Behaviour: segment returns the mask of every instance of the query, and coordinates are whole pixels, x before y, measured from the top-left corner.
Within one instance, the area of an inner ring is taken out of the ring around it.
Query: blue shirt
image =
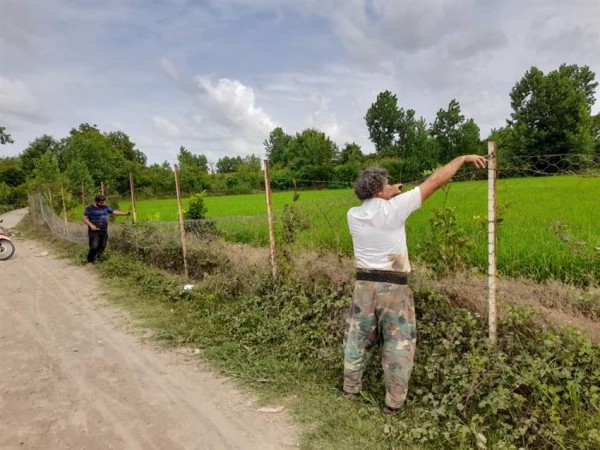
[[[89,218],[91,223],[98,227],[100,231],[107,231],[108,227],[108,215],[113,213],[114,209],[106,205],[100,206],[96,206],[92,204],[85,208],[83,215]]]

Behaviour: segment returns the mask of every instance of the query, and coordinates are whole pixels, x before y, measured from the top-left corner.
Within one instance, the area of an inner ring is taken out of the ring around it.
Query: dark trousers
[[[108,236],[107,231],[93,231],[88,229],[89,245],[89,250],[87,258],[87,262],[93,263],[97,259],[101,257],[106,247]]]

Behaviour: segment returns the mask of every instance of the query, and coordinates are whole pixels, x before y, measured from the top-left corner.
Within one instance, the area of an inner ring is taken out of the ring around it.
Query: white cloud
[[[10,79],[0,75],[0,108],[3,112],[27,118],[28,117],[33,118],[39,113],[39,107],[28,85],[22,79]]]
[[[214,118],[221,123],[234,126],[242,130],[252,133],[257,133],[261,134],[268,133],[276,126],[274,122],[261,108],[256,106],[256,101],[253,89],[236,80],[222,78],[213,83],[211,79],[203,76],[197,76],[195,79],[198,85],[211,101],[214,112]]]

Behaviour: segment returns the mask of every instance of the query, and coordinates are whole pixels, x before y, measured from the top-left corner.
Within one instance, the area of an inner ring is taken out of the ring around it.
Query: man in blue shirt
[[[131,212],[123,212],[112,208],[105,204],[106,198],[102,195],[96,195],[94,203],[85,208],[83,215],[83,222],[88,226],[89,248],[87,259],[88,263],[94,263],[95,260],[100,258],[106,247],[108,236],[108,215],[112,214],[116,216],[128,216]]]

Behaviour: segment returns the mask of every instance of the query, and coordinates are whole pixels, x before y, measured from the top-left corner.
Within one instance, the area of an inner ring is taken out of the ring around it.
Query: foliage
[[[552,173],[565,168],[564,155],[573,154],[593,154],[595,147],[591,109],[594,102],[595,87],[599,84],[595,81],[595,74],[586,66],[568,65],[564,64],[546,75],[536,67],[532,67],[513,88],[510,94],[513,111],[508,122],[513,134],[511,153],[517,156],[555,155],[553,160],[532,158],[531,165],[533,169]]]
[[[452,207],[445,207],[436,210],[430,221],[430,228],[427,234],[417,247],[416,251],[420,258],[427,262],[434,271],[441,276],[465,268],[469,253],[473,246],[473,240],[465,230],[458,225],[456,209]]]
[[[4,183],[8,186],[12,187],[16,187],[22,184],[26,181],[26,175],[22,168],[22,164],[20,159],[15,157],[9,157],[5,158],[0,158],[0,183]]]
[[[14,143],[13,139],[12,139],[10,134],[8,134],[5,130],[7,129],[4,127],[0,126],[0,144],[3,145],[7,144]]]
[[[439,149],[439,161],[449,161],[458,156],[465,154],[477,154],[481,153],[481,142],[479,134],[479,128],[472,119],[465,120],[465,116],[461,114],[461,110],[458,101],[452,99],[449,104],[447,110],[440,109],[437,113],[436,118],[431,127],[431,133]]]
[[[207,209],[205,203],[206,191],[201,192],[193,195],[189,200],[188,208],[185,212],[185,219],[190,220],[198,220],[206,218]]]
[[[161,302],[170,313],[155,312],[161,320],[156,331],[157,338],[179,346],[183,344],[202,348],[205,357],[215,362],[227,373],[255,383],[255,379],[270,380],[270,387],[283,398],[291,392],[311,406],[312,438],[331,436],[327,448],[340,443],[328,432],[334,422],[343,435],[368,435],[367,448],[391,448],[475,448],[485,440],[488,448],[527,449],[570,448],[593,449],[600,445],[600,436],[597,432],[600,421],[600,349],[573,333],[555,334],[541,327],[529,311],[513,310],[499,324],[499,339],[496,350],[489,346],[486,326],[482,318],[469,311],[453,306],[447,298],[430,291],[415,292],[419,345],[407,400],[398,417],[387,419],[374,412],[385,402],[378,350],[365,374],[363,398],[353,402],[341,401],[340,383],[344,321],[350,300],[350,284],[337,284],[325,276],[306,284],[296,271],[274,283],[267,274],[242,284],[236,276],[209,277],[198,282],[197,289],[183,292],[180,284],[140,264],[137,257],[111,259],[100,268],[110,277],[129,278],[140,292],[135,298]],[[229,265],[226,258],[207,247],[199,252],[206,272],[215,274]],[[358,412],[350,425],[342,417]],[[319,414],[320,410],[330,411],[323,419]]]

